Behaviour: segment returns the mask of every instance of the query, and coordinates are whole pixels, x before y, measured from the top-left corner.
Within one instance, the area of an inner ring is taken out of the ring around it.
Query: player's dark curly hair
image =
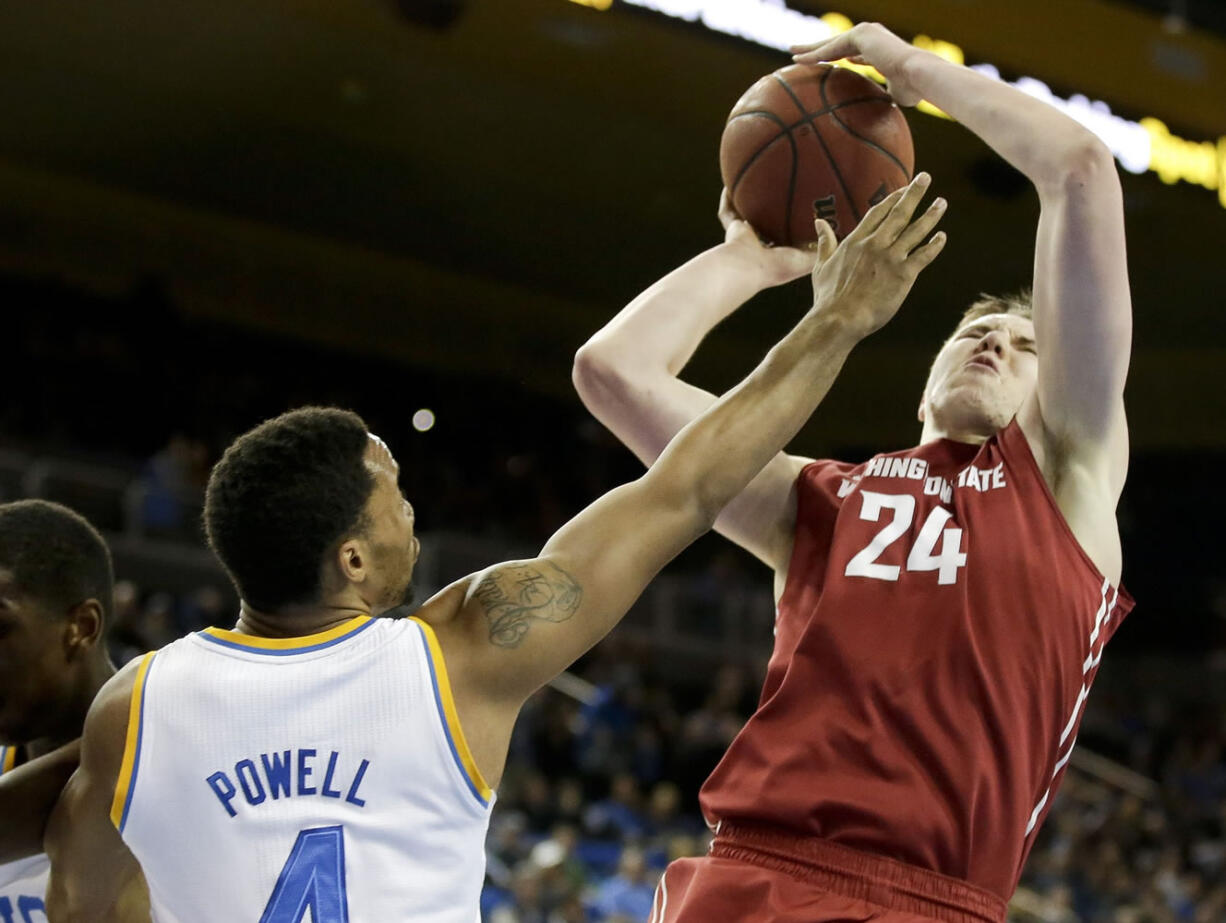
[[[63,505],[31,498],[0,505],[0,566],[10,571],[18,590],[62,615],[86,600],[97,600],[103,609],[104,623],[109,621],[113,607],[113,569],[110,551],[102,536],[85,518]]]
[[[319,600],[321,568],[325,553],[345,539],[366,531],[365,507],[374,487],[374,478],[363,462],[369,439],[366,424],[357,414],[334,408],[308,407],[291,411],[261,424],[232,442],[210,475],[203,512],[209,544],[225,567],[244,601],[260,610],[272,613],[292,604],[313,602]]]

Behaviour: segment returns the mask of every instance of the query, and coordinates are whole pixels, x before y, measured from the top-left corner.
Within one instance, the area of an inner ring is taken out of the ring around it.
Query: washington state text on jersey
[[[901,479],[924,481],[924,495],[939,496],[942,502],[951,502],[954,488],[967,488],[982,492],[1007,487],[1003,463],[986,469],[970,465],[960,471],[952,482],[940,476],[929,476],[929,465],[925,459],[905,456],[876,456],[866,463],[864,471],[842,480],[838,493],[839,498],[847,496],[864,478]]]

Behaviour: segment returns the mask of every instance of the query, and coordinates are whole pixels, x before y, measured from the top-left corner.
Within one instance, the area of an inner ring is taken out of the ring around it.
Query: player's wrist
[[[799,276],[793,274],[781,274],[780,269],[771,258],[771,251],[755,239],[751,240],[741,237],[726,241],[713,249],[715,258],[723,269],[756,290],[761,290],[783,283]]]
[[[811,337],[816,341],[847,349],[852,348],[881,326],[871,321],[871,306],[861,299],[849,296],[815,300],[806,319]]]
[[[942,58],[930,51],[921,49],[903,42],[903,47],[891,67],[902,85],[920,94],[925,100],[933,89],[932,80],[942,71],[953,69],[960,69],[958,65]]]

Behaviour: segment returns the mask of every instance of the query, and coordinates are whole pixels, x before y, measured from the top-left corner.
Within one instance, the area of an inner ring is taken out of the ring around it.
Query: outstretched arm
[[[726,231],[725,242],[697,256],[644,291],[583,346],[576,356],[572,379],[586,407],[647,465],[651,465],[678,432],[716,402],[716,396],[678,378],[702,340],[715,326],[760,291],[812,273],[818,251],[762,245],[749,225],[732,211],[726,191],[721,196],[720,217]],[[777,453],[743,491],[726,505],[715,522],[715,529],[755,555],[779,574],[787,569],[795,514],[794,481],[807,459]]]
[[[628,610],[650,579],[676,554],[711,527],[720,511],[793,436],[828,390],[853,346],[893,316],[920,271],[941,251],[944,235],[925,241],[941,215],[938,207],[910,221],[929,180],[925,176],[881,202],[836,249],[832,233],[823,237],[824,259],[814,278],[814,306],[742,383],[685,426],[643,477],[606,494],[570,521],[548,542],[537,559],[499,564],[465,581],[459,609],[447,624],[436,625],[448,659],[461,658],[465,685],[481,684],[480,699],[501,701],[516,709],[532,691],[559,673],[605,635]]]
[[[1112,510],[1126,474],[1127,442],[1123,395],[1131,348],[1131,302],[1127,273],[1122,194],[1111,153],[1094,134],[1053,107],[1005,84],[910,46],[878,24],[866,23],[828,41],[796,49],[798,61],[810,63],[853,57],[875,66],[888,80],[891,93],[905,106],[926,98],[970,129],[1035,185],[1041,206],[1034,265],[1033,296],[1039,372],[1035,401],[1020,414],[1029,438],[1042,442],[1055,468],[1065,472],[1091,468],[1110,485]]]

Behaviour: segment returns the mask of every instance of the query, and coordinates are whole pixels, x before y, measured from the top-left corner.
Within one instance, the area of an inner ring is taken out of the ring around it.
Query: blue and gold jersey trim
[[[482,806],[488,808],[493,794],[492,790],[485,781],[472,756],[463,733],[453,699],[445,662],[435,633],[431,626],[417,617],[410,617],[421,632],[426,646],[433,690],[442,725],[454,760],[472,794]]]
[[[0,746],[0,774],[7,772],[15,767],[17,756],[17,746]]]
[[[324,649],[343,642],[365,630],[375,621],[371,616],[363,615],[349,620],[327,631],[299,637],[275,638],[251,635],[224,629],[208,628],[197,633],[204,640],[228,648],[267,655],[278,656],[294,655]]]
[[[146,686],[150,667],[157,652],[150,652],[144,656],[137,670],[129,705],[129,713],[125,745],[119,774],[117,778],[110,814],[112,822],[121,834],[126,823],[139,768],[140,753],[143,740],[143,724]]]

